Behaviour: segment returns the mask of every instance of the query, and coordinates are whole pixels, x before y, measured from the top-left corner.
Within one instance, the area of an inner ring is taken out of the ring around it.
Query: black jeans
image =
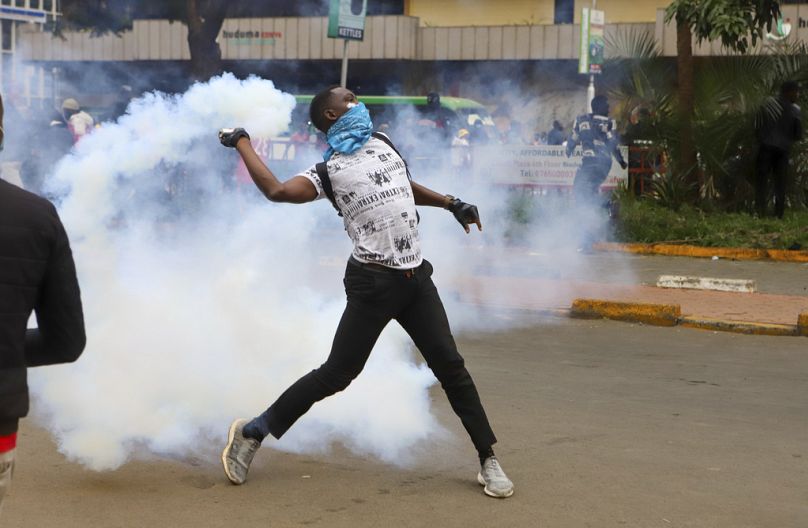
[[[318,368],[305,375],[288,388],[265,412],[250,422],[249,428],[260,431],[262,437],[271,434],[278,439],[316,402],[345,389],[361,372],[382,330],[393,319],[397,320],[412,339],[443,388],[454,411],[459,417],[478,452],[491,447],[496,441],[473,382],[456,347],[441,300],[431,279],[432,267],[426,259],[417,269],[407,272],[391,270],[371,265],[363,265],[351,260],[347,265],[344,281],[347,298],[347,305],[338,327],[328,359]]]
[[[789,164],[789,151],[772,146],[761,144],[757,160],[755,187],[755,204],[757,212],[761,217],[766,215],[768,199],[768,189],[769,173],[773,175],[775,206],[775,215],[781,219],[784,215],[788,168]]]
[[[577,171],[573,183],[573,195],[575,202],[575,208],[578,224],[576,228],[579,238],[577,243],[580,247],[589,249],[597,239],[602,227],[598,214],[607,204],[605,199],[600,195],[599,188],[606,179],[611,166],[611,158],[595,157],[584,157],[581,166]]]
[[[604,204],[600,197],[599,188],[607,178],[611,165],[611,158],[592,157],[583,158],[581,167],[577,170],[573,183],[573,193],[577,207],[596,207]]]

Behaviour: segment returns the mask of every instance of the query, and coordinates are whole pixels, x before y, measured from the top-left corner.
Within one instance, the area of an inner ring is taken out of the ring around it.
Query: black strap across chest
[[[316,163],[315,169],[320,180],[324,192],[331,203],[337,212],[339,216],[343,216],[336,201],[330,177],[328,173],[327,162]],[[394,145],[388,136],[379,132],[373,132],[371,136],[387,144],[404,163],[408,179],[412,180],[406,161]]]

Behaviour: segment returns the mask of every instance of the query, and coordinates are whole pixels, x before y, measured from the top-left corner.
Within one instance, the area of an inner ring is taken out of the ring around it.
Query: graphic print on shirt
[[[414,201],[405,163],[390,147],[380,140],[372,137],[363,148],[350,155],[335,154],[327,163],[328,171],[335,197],[342,215],[346,230],[354,245],[353,255],[358,261],[381,264],[393,268],[406,269],[418,266],[422,262]],[[318,191],[318,199],[325,196],[315,168],[301,174],[313,182]]]
[[[572,140],[581,144],[583,157],[595,157],[611,158],[611,152],[616,146],[618,139],[614,132],[616,129],[616,125],[615,121],[607,117],[593,114],[586,114],[577,117],[573,127]]]

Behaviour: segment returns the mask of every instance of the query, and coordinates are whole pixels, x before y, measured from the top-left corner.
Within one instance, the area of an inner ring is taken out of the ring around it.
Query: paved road
[[[415,467],[401,469],[362,459],[336,448],[331,454],[297,456],[260,450],[249,483],[239,488],[224,482],[213,445],[208,460],[133,462],[112,473],[94,474],[62,459],[45,433],[28,423],[21,429],[19,467],[1,524],[5,527],[67,528],[78,527],[231,527],[236,526],[313,527],[669,527],[796,528],[808,526],[808,352],[802,339],[769,338],[675,328],[643,327],[614,322],[558,319],[503,333],[460,336],[459,341],[501,441],[496,451],[518,487],[514,496],[506,501],[486,498],[475,481],[475,455],[439,390],[434,393],[435,411],[454,437],[437,439],[424,447]]]

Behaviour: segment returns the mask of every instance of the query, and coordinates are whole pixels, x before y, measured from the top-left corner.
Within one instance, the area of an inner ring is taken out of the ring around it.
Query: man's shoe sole
[[[231,475],[228,469],[227,458],[227,452],[231,447],[234,439],[237,423],[241,421],[241,419],[237,419],[232,422],[228,432],[228,441],[222,453],[221,458],[225,474],[232,484],[236,485],[240,485],[244,483],[244,481],[240,481],[240,482]]]
[[[480,485],[484,486],[484,493],[490,497],[499,498],[507,498],[513,495],[514,491],[512,488],[507,494],[503,495],[499,495],[494,493],[489,490],[487,486],[485,481],[480,473],[478,471],[477,480]]]

